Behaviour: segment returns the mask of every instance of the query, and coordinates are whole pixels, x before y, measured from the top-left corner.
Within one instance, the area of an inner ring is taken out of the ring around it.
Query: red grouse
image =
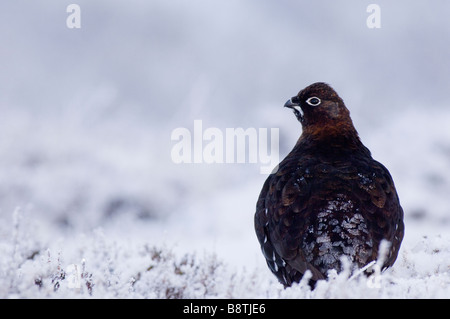
[[[310,285],[314,286],[316,281],[327,277],[327,271],[333,269],[341,271],[341,257],[347,258],[356,266],[360,268],[377,259],[380,242],[386,239],[390,244],[382,269],[387,268],[395,262],[404,235],[403,212],[391,175],[383,165],[373,159],[368,148],[363,145],[353,124],[348,110],[343,101],[331,87],[324,83],[315,83],[300,91],[298,95],[288,100],[284,106],[292,109],[302,126],[303,131],[294,148],[279,165],[278,170],[270,175],[265,182],[257,202],[255,218],[255,230],[265,258],[270,269],[285,287],[299,281],[308,269],[312,274]]]

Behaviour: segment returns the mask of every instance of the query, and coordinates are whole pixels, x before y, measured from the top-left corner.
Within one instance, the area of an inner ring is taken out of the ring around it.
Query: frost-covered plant
[[[19,209],[13,214],[12,222],[0,222],[0,298],[163,298],[167,299],[184,298],[428,298],[448,298],[450,294],[450,267],[448,262],[450,254],[450,237],[445,234],[420,238],[412,243],[406,241],[394,266],[382,273],[376,271],[372,277],[353,272],[350,265],[343,262],[343,269],[340,273],[330,272],[327,280],[319,281],[315,289],[311,290],[308,284],[308,273],[300,283],[285,289],[276,280],[264,265],[249,270],[243,267],[231,266],[214,252],[204,252],[192,251],[179,253],[164,244],[128,242],[115,236],[108,236],[100,229],[87,233],[45,243],[36,231],[35,225]]]

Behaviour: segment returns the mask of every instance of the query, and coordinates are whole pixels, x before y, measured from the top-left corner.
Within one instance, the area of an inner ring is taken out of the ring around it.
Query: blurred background
[[[47,0],[3,0],[0,5],[0,216],[5,224],[18,206],[25,217],[35,220],[42,229],[39,235],[48,240],[100,227],[119,239],[137,236],[151,242],[173,242],[182,249],[211,248],[231,261],[264,263],[253,229],[253,214],[258,195],[266,176],[259,173],[261,164],[174,164],[171,158],[171,150],[176,143],[170,139],[173,129],[184,127],[193,132],[194,120],[202,120],[203,128],[279,128],[280,161],[291,150],[302,130],[291,111],[282,108],[286,100],[311,83],[321,81],[331,84],[344,100],[363,141],[375,158],[386,165],[393,176],[405,211],[406,237],[447,230],[450,224],[450,93],[450,2],[434,0],[426,2],[349,0],[345,1],[177,0],[79,1]],[[74,2],[81,7],[81,29],[67,28],[67,6]],[[381,28],[369,29],[366,22],[371,13],[365,10],[371,2],[380,5]]]

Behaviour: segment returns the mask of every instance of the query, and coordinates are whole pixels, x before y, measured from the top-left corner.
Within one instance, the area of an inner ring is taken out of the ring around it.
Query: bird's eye
[[[307,99],[306,102],[307,103],[312,106],[316,106],[320,104],[321,102],[321,100],[319,98],[315,97],[311,97]]]

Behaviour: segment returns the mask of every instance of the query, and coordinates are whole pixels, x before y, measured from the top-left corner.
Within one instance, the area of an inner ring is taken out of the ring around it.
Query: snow
[[[66,29],[66,7],[62,4],[27,3],[26,9],[17,2],[2,2],[2,12],[10,12],[0,20],[2,42],[0,88],[0,298],[450,298],[450,198],[450,115],[448,45],[450,27],[443,8],[400,1],[394,4],[380,0],[382,29],[368,29],[366,6],[359,1],[345,7],[331,0],[327,5],[249,1],[149,1],[134,0],[123,3],[77,1],[82,11],[81,29]],[[171,159],[171,133],[178,127],[193,128],[195,119],[224,132],[229,128],[279,128],[280,160],[291,150],[300,132],[299,122],[282,104],[300,89],[316,81],[326,81],[336,89],[347,104],[362,140],[375,158],[386,166],[393,176],[405,214],[405,236],[395,266],[371,277],[351,274],[349,267],[339,274],[332,273],[311,292],[306,280],[285,290],[268,269],[254,233],[253,218],[256,202],[266,176],[260,173],[262,163],[176,164]]]

